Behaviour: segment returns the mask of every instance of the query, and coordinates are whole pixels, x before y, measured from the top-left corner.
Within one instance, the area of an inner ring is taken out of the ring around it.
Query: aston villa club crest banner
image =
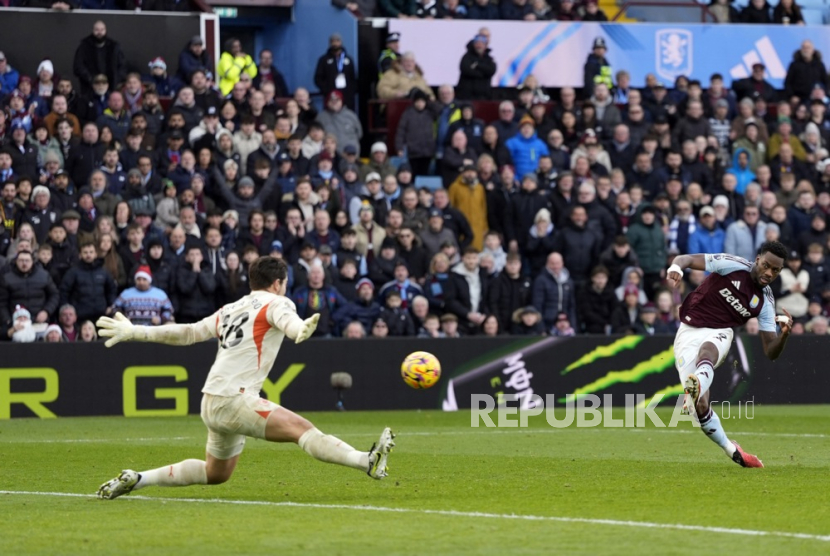
[[[803,40],[811,39],[819,51],[830,52],[830,35],[824,26],[673,24],[629,24],[566,22],[462,21],[390,19],[389,31],[401,33],[401,51],[413,51],[430,85],[457,84],[459,76],[459,63],[468,43],[484,25],[491,31],[490,48],[498,69],[492,80],[492,86],[515,87],[532,73],[547,87],[583,87],[583,67],[596,37],[603,37],[608,45],[607,57],[614,72],[624,69],[630,72],[634,86],[644,86],[646,74],[652,74],[669,87],[678,76],[684,75],[707,84],[712,73],[721,73],[727,83],[750,76],[753,63],[762,62],[766,67],[766,78],[775,88],[782,88],[790,61]]]

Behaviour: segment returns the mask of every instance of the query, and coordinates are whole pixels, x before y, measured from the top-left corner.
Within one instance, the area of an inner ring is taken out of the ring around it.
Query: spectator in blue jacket
[[[9,64],[4,53],[0,51],[0,98],[5,98],[12,93],[13,90],[17,88],[19,80],[19,72]]]
[[[744,208],[743,217],[729,226],[726,231],[724,243],[724,252],[752,261],[756,259],[758,249],[765,240],[766,223],[759,220],[760,212],[759,208],[755,206],[748,206]]]
[[[751,168],[752,161],[750,152],[744,148],[737,148],[733,155],[733,165],[726,171],[736,176],[737,184],[735,191],[739,194],[743,195],[746,191],[747,186],[757,179]]]
[[[717,225],[714,208],[708,206],[703,206],[700,211],[697,229],[690,235],[688,243],[688,253],[692,254],[705,253],[722,253],[724,249],[725,234],[724,230]]]
[[[193,73],[198,70],[210,70],[210,59],[207,52],[204,47],[204,41],[200,35],[193,36],[184,49],[180,53],[178,61],[178,68],[176,76],[183,85],[190,83],[190,79]]]
[[[515,170],[515,175],[520,176],[536,172],[540,156],[550,156],[546,143],[538,137],[535,132],[535,124],[533,118],[528,115],[524,115],[519,122],[519,133],[506,141],[505,145],[509,151],[514,162]]]
[[[570,278],[570,273],[564,266],[564,260],[559,253],[553,252],[548,257],[545,267],[533,282],[532,305],[541,311],[546,329],[551,329],[556,326],[557,318],[560,313],[565,313],[572,324],[576,323],[576,301],[573,283]]]

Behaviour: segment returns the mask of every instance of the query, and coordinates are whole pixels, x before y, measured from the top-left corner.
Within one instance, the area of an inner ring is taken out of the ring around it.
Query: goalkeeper
[[[304,321],[297,315],[294,303],[286,297],[287,267],[284,261],[264,256],[252,264],[249,271],[249,282],[253,293],[223,307],[214,314],[194,324],[171,324],[155,327],[135,326],[119,312],[114,318],[103,317],[98,320],[100,336],[109,338],[105,345],[111,347],[122,341],[154,342],[175,345],[188,345],[214,338],[218,338],[218,353],[202,391],[201,417],[208,429],[205,460],[190,459],[148,471],[125,470],[99,488],[98,498],[111,499],[148,486],[184,486],[198,484],[222,484],[231,477],[248,436],[275,442],[295,442],[308,454],[321,461],[343,465],[364,471],[372,478],[381,479],[387,475],[387,458],[394,444],[394,436],[389,428],[384,429],[377,443],[367,452],[359,451],[331,435],[325,435],[304,418],[260,396],[261,385],[272,367],[285,336],[299,343],[311,337],[317,325],[319,313]]]

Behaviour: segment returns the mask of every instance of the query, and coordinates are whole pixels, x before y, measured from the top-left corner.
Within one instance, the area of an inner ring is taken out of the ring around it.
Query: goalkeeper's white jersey
[[[231,396],[246,392],[258,395],[265,378],[271,370],[285,336],[284,330],[293,319],[299,319],[295,305],[290,299],[265,291],[255,291],[236,302],[224,306],[213,315],[199,323],[204,326],[211,326],[219,342],[217,356],[201,392],[222,396]]]

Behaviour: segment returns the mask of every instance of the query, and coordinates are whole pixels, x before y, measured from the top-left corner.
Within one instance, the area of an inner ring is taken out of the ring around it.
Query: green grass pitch
[[[206,432],[199,418],[68,418],[48,421],[20,420],[0,422],[0,554],[103,554],[199,555],[266,554],[661,554],[727,554],[778,555],[830,554],[830,432],[827,427],[827,406],[757,407],[754,419],[723,419],[728,434],[765,461],[766,469],[743,469],[730,462],[714,444],[687,424],[678,429],[553,429],[537,418],[528,429],[472,429],[469,412],[357,412],[307,414],[322,431],[338,435],[356,447],[367,450],[385,424],[398,431],[397,446],[390,459],[390,477],[378,483],[355,471],[314,461],[294,445],[276,445],[249,439],[233,479],[220,487],[151,488],[113,501],[99,501],[90,495],[122,468],[147,469],[202,455]]]

